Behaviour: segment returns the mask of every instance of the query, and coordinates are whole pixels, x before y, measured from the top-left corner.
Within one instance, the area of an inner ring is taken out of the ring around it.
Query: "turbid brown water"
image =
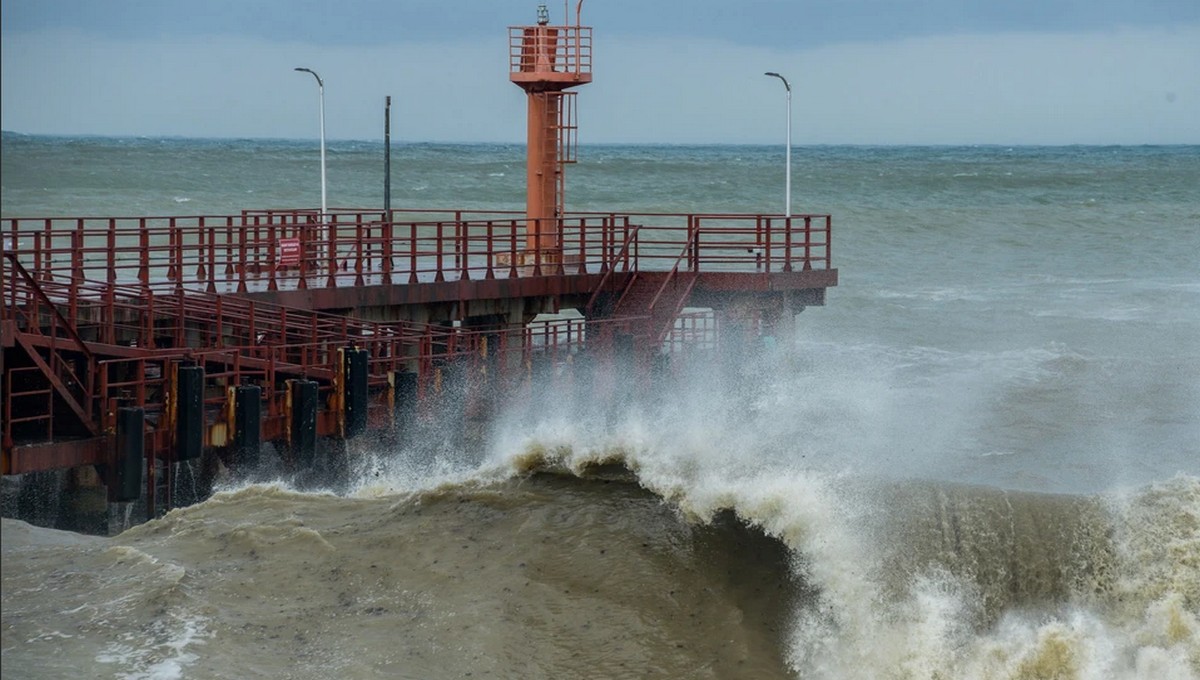
[[[1033,494],[931,483],[877,484],[765,480],[706,502],[701,493],[666,493],[620,467],[555,464],[541,450],[517,460],[511,478],[466,479],[400,495],[367,488],[351,496],[298,492],[277,484],[244,486],[110,538],[85,537],[4,519],[3,674],[5,678],[104,677],[129,678],[648,678],[1192,678],[1200,668],[1199,581],[1194,557],[1200,489],[1193,479],[1145,491],[1120,505],[1097,497]],[[827,493],[841,494],[841,505],[811,505]]]
[[[379,677],[444,678],[467,677],[789,677],[782,654],[789,614],[797,589],[789,575],[789,554],[782,544],[726,515],[709,524],[689,524],[656,496],[627,481],[535,475],[498,484],[448,488],[390,501],[294,493],[275,487],[251,487],[178,512],[109,540],[68,538],[5,520],[5,677],[52,677],[82,667],[117,670],[136,658],[147,672],[170,662],[181,633],[194,632],[186,677]],[[82,606],[63,611],[75,597]]]

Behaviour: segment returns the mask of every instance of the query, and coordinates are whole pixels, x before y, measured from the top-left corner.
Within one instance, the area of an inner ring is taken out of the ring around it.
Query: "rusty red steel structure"
[[[229,387],[252,383],[262,387],[262,434],[265,441],[287,441],[286,380],[312,378],[321,382],[322,404],[316,431],[323,436],[336,436],[341,428],[336,400],[340,347],[351,346],[369,352],[369,389],[375,396],[367,418],[376,428],[395,424],[393,376],[411,370],[417,377],[414,398],[423,418],[434,419],[443,366],[458,364],[479,382],[502,380],[519,388],[505,396],[511,403],[532,389],[528,377],[537,355],[549,362],[565,362],[582,345],[589,326],[594,334],[599,323],[565,318],[506,332],[518,341],[504,343],[496,330],[474,331],[407,322],[378,323],[258,302],[235,295],[156,293],[151,288],[82,281],[39,284],[11,253],[4,254],[4,345],[18,344],[40,358],[40,350],[75,350],[75,361],[86,362],[79,374],[95,377],[95,390],[67,423],[54,410],[55,397],[70,398],[64,387],[78,374],[5,366],[4,471],[8,474],[112,462],[116,407],[141,406],[147,415],[146,448],[149,455],[146,496],[153,514],[156,475],[172,476],[173,425],[170,410],[172,367],[184,363],[205,366],[206,448],[229,445]],[[31,398],[44,398],[46,406],[25,417],[14,413],[14,405]],[[26,371],[49,382],[32,388],[16,386]],[[61,322],[62,309],[89,322],[68,326]],[[504,356],[515,347],[520,354],[514,362]],[[172,486],[168,480],[165,506],[170,507]],[[29,426],[39,420],[43,428],[35,433]],[[14,445],[17,430],[24,446]]]
[[[641,294],[641,312],[579,323],[620,326],[625,329],[664,299],[679,274],[745,275],[764,281],[793,272],[824,275],[804,285],[821,287],[837,280],[829,264],[830,217],[822,214],[784,219],[769,215],[591,215],[564,219],[561,234],[572,234],[580,257],[573,263],[499,264],[497,255],[520,243],[524,224],[519,218],[477,219],[460,212],[412,222],[383,222],[370,212],[345,212],[333,217],[326,231],[331,260],[315,262],[314,224],[308,211],[249,212],[219,217],[6,219],[5,232],[12,247],[4,254],[3,323],[5,346],[22,345],[38,366],[6,368],[5,473],[14,473],[103,458],[103,443],[93,443],[91,456],[49,455],[45,444],[20,455],[12,430],[31,419],[48,422],[45,439],[54,440],[55,404],[67,404],[86,433],[102,439],[111,429],[111,402],[116,391],[133,392],[124,403],[151,405],[156,391],[153,375],[161,382],[171,361],[192,360],[230,367],[229,382],[238,383],[252,374],[266,386],[288,377],[333,380],[332,348],[354,344],[372,349],[372,387],[379,387],[402,363],[415,364],[423,396],[434,378],[436,361],[477,353],[480,340],[497,329],[467,330],[410,322],[374,322],[271,303],[252,294],[327,288],[371,289],[372,285],[416,289],[499,279],[534,284],[535,293],[548,289],[569,290],[572,279],[588,279],[581,296],[589,313],[608,290],[613,308]],[[297,238],[306,256],[294,267],[279,266],[278,241]],[[11,411],[15,401],[37,397],[46,400],[40,415],[24,417]],[[24,373],[44,374],[47,384],[24,390],[13,386]],[[521,329],[522,365],[535,350],[533,329]],[[688,284],[658,316],[676,317],[690,288]],[[279,410],[267,388],[267,438],[280,434],[270,420]],[[169,443],[162,434],[151,440],[153,452],[168,456]],[[675,327],[660,325],[655,344]],[[333,425],[322,420],[322,434],[335,432]],[[108,379],[119,374],[137,378]]]
[[[534,401],[538,392],[586,390],[599,402],[648,380],[657,359],[713,351],[722,343],[782,323],[806,305],[820,305],[839,274],[832,266],[830,215],[565,212],[563,164],[575,161],[574,87],[591,81],[591,28],[579,25],[579,2],[575,25],[552,26],[540,15],[538,25],[509,28],[510,80],[528,93],[527,210],[246,210],[234,215],[4,218],[0,223],[5,248],[0,261],[0,346],[3,352],[1,447],[3,475],[96,465],[111,472],[116,463],[117,409],[132,406],[144,413],[145,495],[149,514],[173,504],[171,480],[176,460],[179,372],[201,367],[202,447],[228,457],[235,429],[235,389],[258,387],[260,440],[284,444],[284,459],[297,464],[286,448],[297,438],[288,415],[295,383],[317,383],[316,435],[337,439],[350,437],[348,352],[365,359],[366,424],[389,436],[460,413],[452,429]],[[581,318],[538,316],[575,308]],[[156,497],[159,474],[166,477],[166,497]]]
[[[549,26],[549,15],[544,6],[540,7],[537,25],[509,27],[510,81],[525,90],[527,101],[526,219],[527,233],[523,251],[512,251],[511,258],[524,262],[530,259],[553,260],[567,255],[562,248],[566,234],[558,229],[564,211],[565,165],[575,162],[576,108],[574,102],[576,94],[568,89],[590,83],[592,79],[592,28],[580,25],[581,0],[576,7],[576,25]]]

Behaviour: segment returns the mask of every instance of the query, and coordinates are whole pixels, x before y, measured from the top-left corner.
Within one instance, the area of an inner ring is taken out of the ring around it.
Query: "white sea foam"
[[[541,455],[571,470],[616,459],[636,471],[639,481],[676,505],[684,514],[700,521],[727,507],[795,550],[797,575],[819,588],[820,602],[796,610],[789,645],[790,664],[806,678],[1006,678],[1051,677],[1085,680],[1152,678],[1193,679],[1200,656],[1200,625],[1191,606],[1200,599],[1198,498],[1200,479],[1185,477],[1111,501],[1119,525],[1122,580],[1117,592],[1099,596],[1091,592],[1066,593],[1065,606],[1044,602],[1041,612],[1014,608],[1004,611],[995,623],[979,628],[983,597],[969,575],[934,568],[918,573],[899,596],[887,584],[887,545],[865,529],[871,517],[898,510],[884,507],[851,475],[832,476],[809,470],[757,470],[744,463],[764,454],[752,446],[730,451],[716,429],[690,432],[629,421],[618,436],[599,440],[577,422],[562,420],[531,435]],[[514,457],[515,471],[528,464]],[[1161,545],[1152,556],[1145,551]]]
[[[919,287],[907,290],[879,290],[877,294],[880,299],[905,300],[914,300],[934,302],[965,301],[978,302],[989,298],[980,291],[963,287],[948,287],[926,288]]]
[[[1049,318],[1060,317],[1076,319],[1086,319],[1119,322],[1140,320],[1150,318],[1154,315],[1154,310],[1147,307],[1117,306],[1101,309],[1082,309],[1077,306],[1070,307],[1030,310],[1030,316],[1041,318]]]
[[[143,631],[123,633],[120,642],[110,644],[95,657],[95,662],[114,666],[113,674],[123,680],[175,680],[185,677],[185,670],[200,658],[194,647],[204,644],[209,635],[206,621],[203,617],[168,614],[165,619],[156,620]]]
[[[1104,501],[1113,525],[1079,529],[1116,541],[1117,577],[1104,570],[1099,593],[1081,585],[1052,599],[985,613],[990,597],[980,590],[998,587],[972,572],[955,572],[933,564],[915,572],[898,589],[890,556],[896,539],[871,529],[903,509],[889,505],[877,490],[884,482],[862,472],[881,461],[904,461],[904,456],[880,459],[872,435],[846,436],[856,422],[880,421],[880,383],[857,383],[835,370],[837,390],[820,389],[833,383],[829,374],[784,378],[777,372],[743,403],[731,403],[732,385],[698,380],[654,410],[633,406],[614,422],[589,413],[587,405],[550,404],[532,426],[516,418],[502,428],[484,465],[490,476],[498,466],[518,475],[539,463],[579,471],[598,463],[620,462],[634,472],[641,484],[674,504],[684,515],[701,522],[726,508],[784,542],[794,551],[796,574],[819,590],[820,605],[797,607],[789,642],[789,659],[798,673],[816,678],[989,678],[1057,677],[1078,679],[1193,678],[1200,656],[1200,631],[1192,608],[1200,601],[1200,479],[1191,475]],[[867,361],[895,372],[907,363],[941,364],[940,390],[961,400],[971,389],[955,383],[957,371],[969,381],[988,364],[1015,387],[1035,389],[1087,368],[1089,359],[1060,344],[1017,351],[957,353],[913,348],[910,360]],[[967,402],[924,420],[910,408],[895,415],[917,420],[913,439],[938,440],[937,428],[956,429],[971,411],[990,412]],[[816,351],[812,354],[863,364],[861,353],[893,351],[866,346],[848,353]],[[1013,534],[1056,556],[1053,534]],[[884,438],[903,437],[902,419],[881,421]],[[979,558],[986,569],[1003,569],[1006,554],[988,552]],[[1049,506],[1059,521],[1111,521],[1073,516],[1067,506]],[[1019,531],[1014,527],[964,526],[985,536]],[[981,451],[989,458],[1018,459],[1012,450],[991,448]],[[823,447],[848,446],[841,466],[828,462],[838,452]],[[967,523],[993,520],[971,515],[954,520]],[[833,438],[820,432],[828,419]],[[862,411],[846,422],[847,408]],[[831,396],[844,402],[831,409]]]

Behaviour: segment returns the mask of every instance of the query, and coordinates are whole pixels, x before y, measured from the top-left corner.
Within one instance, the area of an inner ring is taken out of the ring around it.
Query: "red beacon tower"
[[[524,263],[532,263],[536,257],[544,264],[561,263],[562,249],[559,222],[562,215],[565,182],[564,165],[575,161],[577,123],[575,118],[574,93],[565,90],[591,82],[592,28],[580,26],[579,17],[583,0],[576,5],[576,25],[550,26],[547,5],[538,5],[537,25],[509,27],[510,80],[527,92],[527,228],[526,251],[517,257]]]

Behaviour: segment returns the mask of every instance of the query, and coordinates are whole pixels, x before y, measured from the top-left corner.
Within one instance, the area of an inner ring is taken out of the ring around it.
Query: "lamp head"
[[[309,68],[297,67],[293,69],[298,72],[306,72],[311,74],[315,77],[317,81],[319,86],[323,88],[323,82],[319,75],[316,72]]]
[[[785,77],[778,73],[774,72],[765,72],[764,75],[778,78],[782,81],[785,86],[786,90],[790,93],[790,85]]]

